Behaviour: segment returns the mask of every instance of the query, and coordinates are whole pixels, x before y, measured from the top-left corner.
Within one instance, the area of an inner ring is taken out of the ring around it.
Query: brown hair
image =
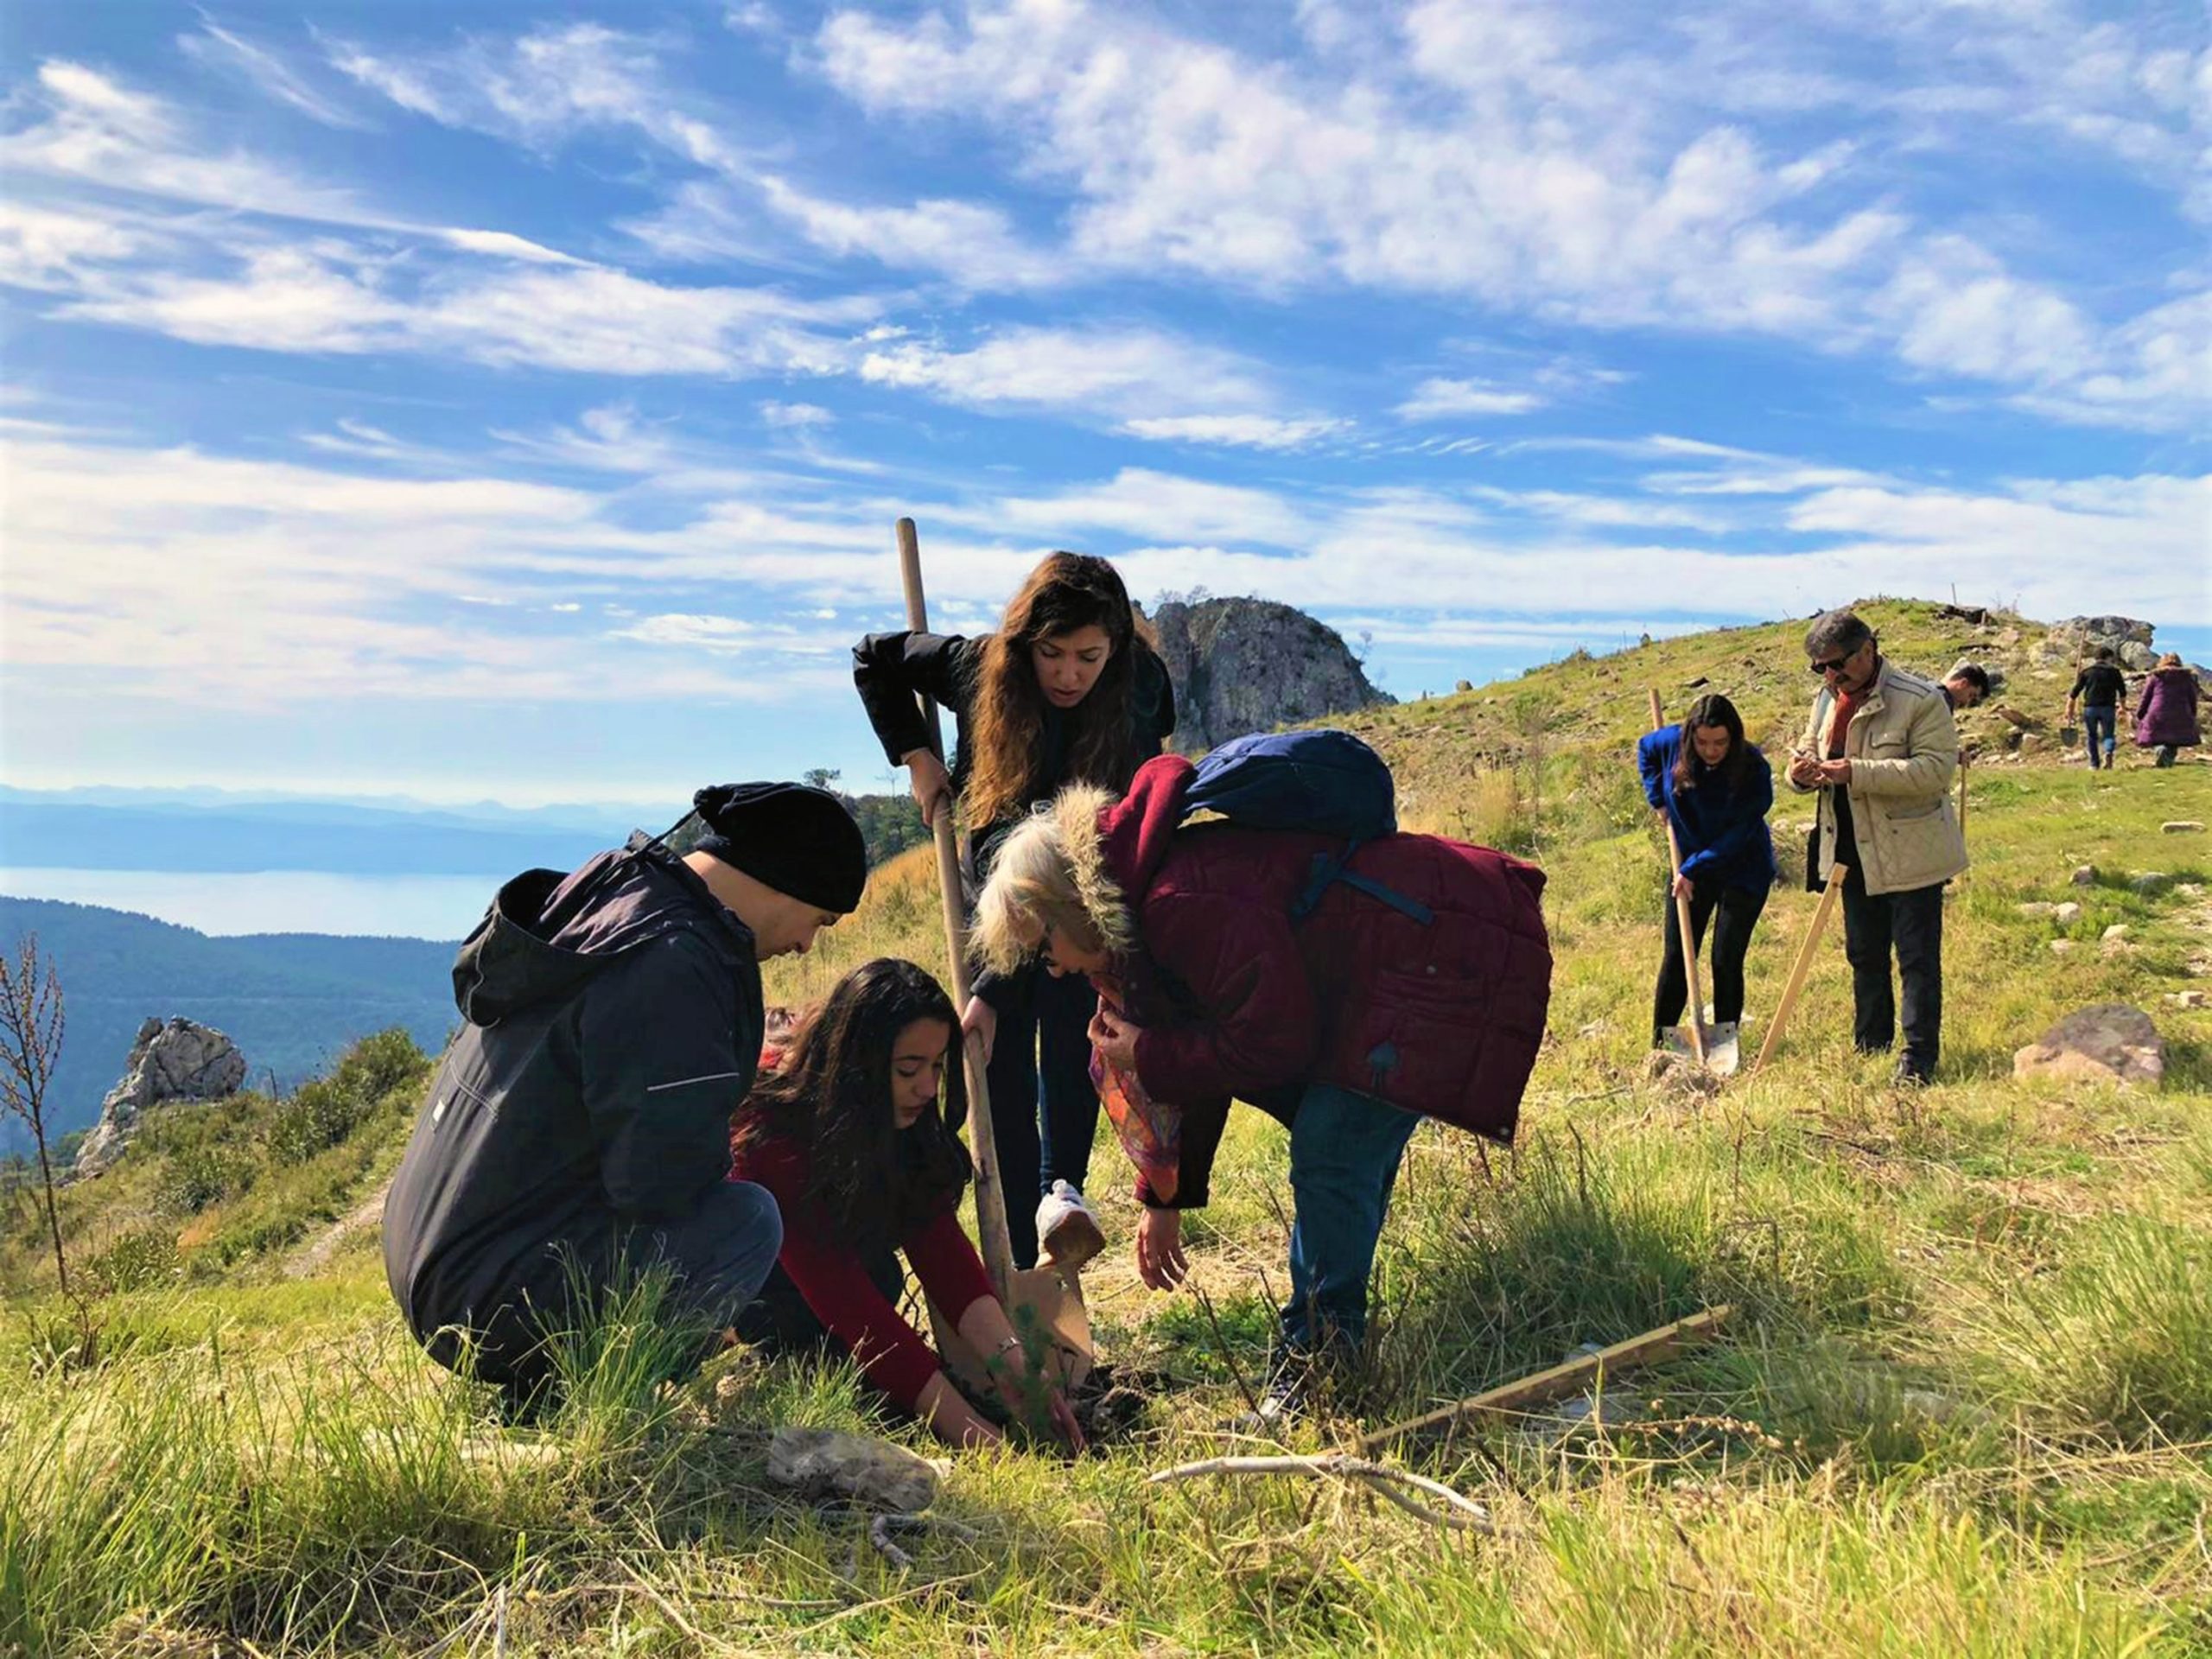
[[[1700,777],[1717,775],[1732,791],[1741,783],[1749,766],[1747,742],[1739,713],[1726,696],[1716,693],[1701,696],[1692,705],[1681,721],[1678,756],[1674,766],[1674,786],[1677,791],[1694,788]],[[1731,740],[1728,753],[1718,767],[1708,767],[1696,754],[1693,734],[1697,728],[1725,728]]]
[[[974,696],[973,762],[962,797],[969,824],[980,829],[1021,813],[1047,783],[1092,783],[1118,793],[1126,788],[1141,757],[1132,726],[1130,708],[1135,675],[1135,643],[1153,644],[1150,629],[1137,617],[1118,572],[1103,558],[1056,550],[1042,561],[1007,605],[1000,628],[983,645]],[[1036,773],[1046,708],[1031,654],[1037,642],[1095,624],[1109,638],[1109,658],[1090,693],[1070,714],[1067,777],[1043,780]]]
[[[2164,654],[2156,663],[2156,669],[2159,671],[2182,668],[2183,664],[2182,659],[2177,652],[2170,652]]]
[[[870,1245],[891,1243],[958,1199],[972,1176],[972,1162],[946,1121],[965,1116],[958,1015],[938,980],[911,962],[880,957],[849,971],[803,1022],[774,1072],[760,1076],[738,1111],[731,1141],[739,1153],[775,1140],[789,1140],[804,1149],[810,1169],[805,1199],[838,1233]],[[893,1051],[899,1033],[918,1019],[943,1022],[951,1033],[943,1098],[907,1130],[897,1128],[893,1101]]]

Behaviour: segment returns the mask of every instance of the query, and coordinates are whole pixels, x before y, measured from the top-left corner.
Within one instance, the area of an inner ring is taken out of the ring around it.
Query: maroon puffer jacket
[[[1540,905],[1543,873],[1501,853],[1427,835],[1399,834],[1362,845],[1348,868],[1433,912],[1427,925],[1339,881],[1302,923],[1291,918],[1319,860],[1342,852],[1336,838],[1211,823],[1177,828],[1194,768],[1180,756],[1166,755],[1140,767],[1127,796],[1098,818],[1104,867],[1127,899],[1147,959],[1130,964],[1132,1008],[1182,1006],[1190,1018],[1147,1027],[1136,1051],[1139,1078],[1157,1099],[1192,1103],[1234,1095],[1249,1101],[1288,1084],[1323,1080],[1508,1141],[1545,1027],[1552,961]]]
[[[2156,671],[2145,678],[2136,710],[2135,741],[2139,747],[2192,746],[2201,742],[2198,717],[2198,686],[2194,674],[2186,667]]]

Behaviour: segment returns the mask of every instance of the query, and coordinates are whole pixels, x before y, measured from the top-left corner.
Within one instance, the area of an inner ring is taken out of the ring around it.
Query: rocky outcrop
[[[1178,713],[1175,747],[1196,753],[1241,734],[1355,711],[1395,701],[1373,686],[1338,633],[1299,609],[1270,601],[1237,598],[1165,602],[1150,616],[1176,693]]]
[[[2080,1009],[2059,1020],[2038,1041],[2015,1052],[2015,1078],[2047,1077],[2075,1082],[2159,1085],[2164,1071],[2164,1045],[2148,1014],[2128,1004],[2104,1004]]]
[[[99,1119],[78,1153],[73,1173],[80,1177],[98,1176],[120,1158],[149,1109],[171,1102],[217,1100],[238,1092],[248,1073],[245,1057],[224,1033],[180,1017],[165,1022],[150,1017],[141,1025],[122,1079],[105,1097]]]
[[[2037,647],[2037,655],[2047,664],[2069,666],[2077,662],[2087,662],[2099,647],[2111,647],[2120,665],[2132,674],[2145,673],[2154,667],[2160,654],[2154,645],[2155,626],[2148,621],[2116,615],[2072,618],[2054,626]],[[2212,670],[2201,664],[2189,664],[2200,685],[2212,691]]]

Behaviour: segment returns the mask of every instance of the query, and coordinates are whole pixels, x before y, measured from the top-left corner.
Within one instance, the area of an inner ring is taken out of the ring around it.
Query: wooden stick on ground
[[[1179,1465],[1150,1474],[1147,1485],[1217,1475],[1300,1475],[1352,1480],[1363,1484],[1395,1505],[1430,1522],[1493,1535],[1497,1529],[1485,1508],[1446,1485],[1408,1471],[1341,1452],[1311,1456],[1222,1457]],[[1412,1487],[1446,1506],[1436,1510],[1399,1490],[1400,1485]]]
[[[1420,1416],[1386,1427],[1362,1438],[1361,1450],[1371,1452],[1407,1437],[1447,1428],[1475,1417],[1515,1414],[1559,1399],[1600,1376],[1608,1380],[1629,1370],[1672,1357],[1684,1348],[1707,1339],[1736,1313],[1732,1304],[1710,1309]]]
[[[1670,861],[1670,891],[1678,927],[1688,986],[1690,1039],[1694,1057],[1701,1066],[1707,1063],[1707,1056],[1703,1020],[1704,1004],[1698,974],[1696,946],[1693,933],[1690,905],[1688,897],[1672,889],[1672,880],[1681,874],[1681,859],[1678,838],[1671,816],[1662,808],[1660,815],[1666,827]],[[1652,729],[1657,731],[1665,724],[1658,690],[1655,688],[1649,692]],[[1686,746],[1693,741],[1687,729],[1681,739]]]
[[[1754,1075],[1760,1071],[1771,1055],[1804,988],[1819,942],[1849,870],[1840,861],[1834,863],[1808,932],[1792,967],[1783,996],[1751,1070]]]
[[[1014,1268],[1005,1198],[996,1153],[986,1071],[979,1039],[970,1036],[963,1043],[969,1132],[975,1152],[976,1211],[982,1255],[997,1296],[1006,1302]],[[971,995],[961,865],[955,839],[953,804],[949,797],[939,801],[933,814],[935,842],[955,1007],[964,1013]],[[916,526],[911,518],[899,518],[895,527],[910,629],[926,631],[927,622]],[[933,750],[942,753],[937,709],[928,698],[920,699]]]

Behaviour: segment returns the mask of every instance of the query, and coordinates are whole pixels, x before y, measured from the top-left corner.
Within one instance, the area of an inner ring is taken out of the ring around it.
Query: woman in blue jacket
[[[1683,862],[1674,889],[1689,898],[1694,951],[1700,945],[1709,922],[1713,923],[1713,1005],[1717,1040],[1733,1039],[1744,1004],[1744,964],[1751,934],[1777,876],[1767,817],[1773,798],[1772,771],[1759,749],[1747,742],[1739,713],[1725,696],[1712,693],[1696,700],[1679,727],[1653,731],[1640,741],[1637,760],[1649,804],[1667,814],[1675,831]],[[1666,906],[1664,958],[1656,988],[1653,1010],[1655,1046],[1660,1046],[1683,1014],[1688,990],[1675,906]]]

